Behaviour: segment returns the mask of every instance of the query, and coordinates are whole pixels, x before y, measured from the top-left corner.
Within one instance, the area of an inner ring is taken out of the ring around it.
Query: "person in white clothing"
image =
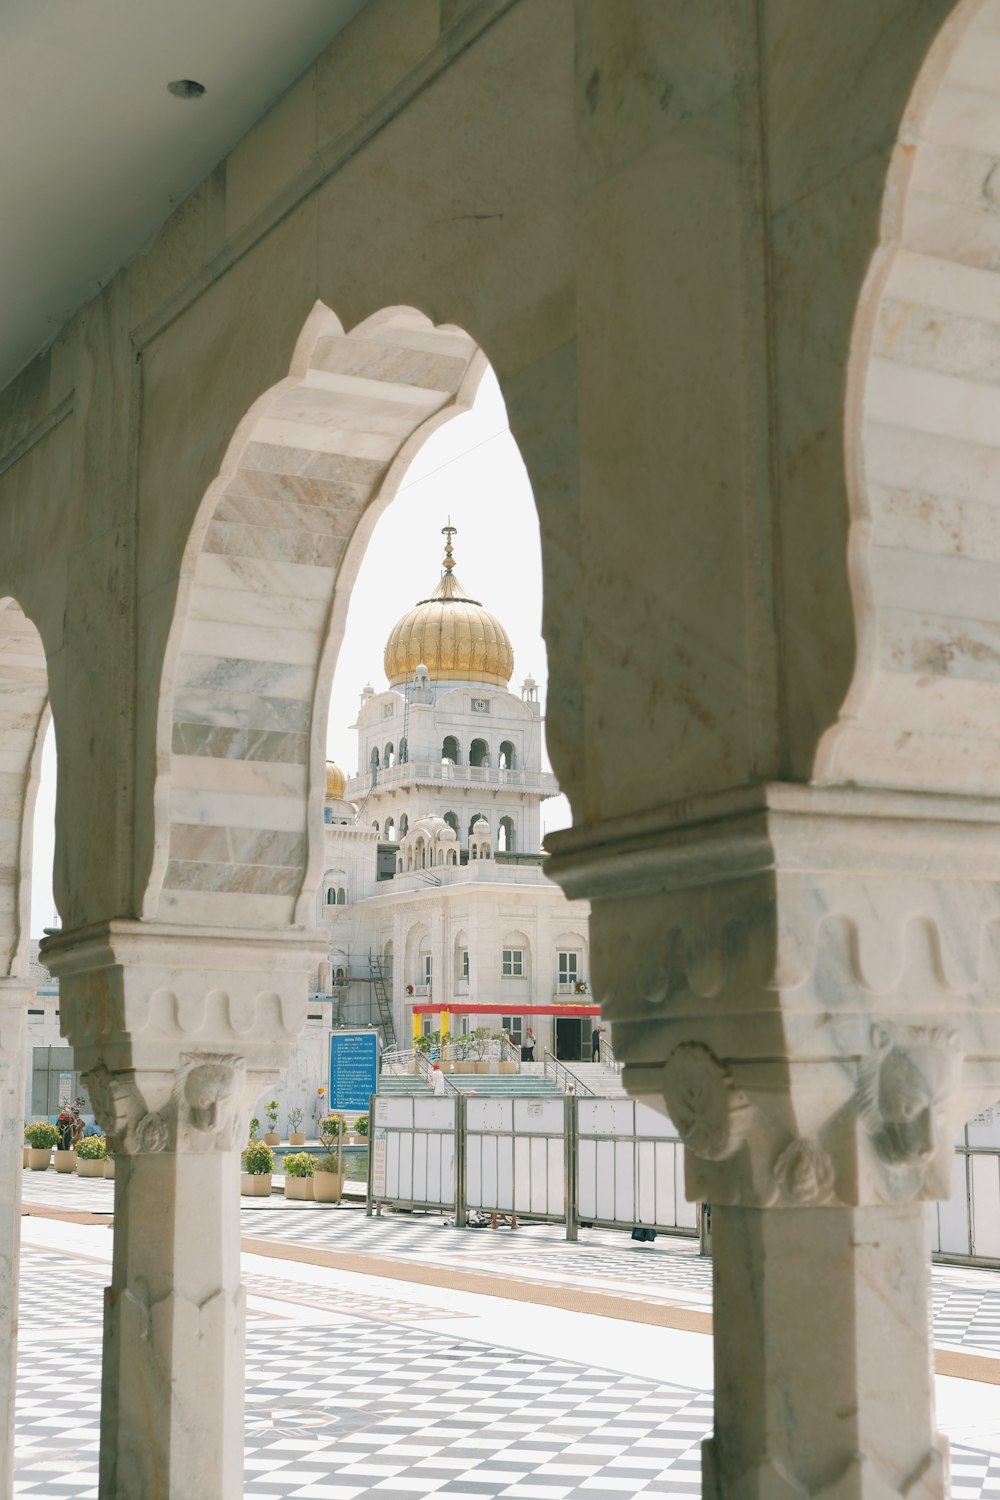
[[[433,1091],[435,1095],[444,1095],[446,1086],[444,1075],[440,1068],[440,1063],[433,1063],[432,1078]]]

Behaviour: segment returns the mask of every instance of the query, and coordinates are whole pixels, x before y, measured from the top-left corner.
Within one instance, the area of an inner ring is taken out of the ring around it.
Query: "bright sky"
[[[449,521],[458,528],[454,543],[457,575],[467,593],[499,617],[512,640],[515,662],[512,692],[529,673],[537,680],[544,706],[548,664],[540,629],[542,588],[538,522],[527,474],[507,425],[506,410],[492,370],[484,378],[473,409],[438,428],[417,455],[394,500],[376,526],[353,591],[344,639],[334,679],[328,735],[328,753],[348,775],[357,769],[356,735],[352,731],[362,689],[369,680],[377,691],[386,687],[382,651],[396,619],[432,592],[440,576],[444,542],[440,529]],[[51,883],[55,786],[54,744],[51,730],[45,749],[35,821],[31,932],[34,937],[55,923]],[[571,819],[567,800],[561,796],[542,804],[542,832],[569,825]]]

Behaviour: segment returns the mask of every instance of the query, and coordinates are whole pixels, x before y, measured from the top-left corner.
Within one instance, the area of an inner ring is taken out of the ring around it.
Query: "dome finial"
[[[443,565],[446,573],[450,574],[455,566],[451,539],[453,535],[457,534],[457,529],[451,524],[449,515],[448,524],[442,530],[442,534],[446,536],[445,554]]]

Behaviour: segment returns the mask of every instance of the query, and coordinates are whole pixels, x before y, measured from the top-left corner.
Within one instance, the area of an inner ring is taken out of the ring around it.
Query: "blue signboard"
[[[332,1111],[368,1111],[371,1096],[377,1089],[378,1061],[378,1037],[374,1029],[360,1032],[334,1032],[330,1038],[329,1107]]]

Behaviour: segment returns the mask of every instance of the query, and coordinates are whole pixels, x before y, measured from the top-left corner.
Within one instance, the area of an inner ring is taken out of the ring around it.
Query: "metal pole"
[[[455,1171],[455,1228],[467,1228],[468,1214],[467,1191],[467,1148],[466,1097],[458,1092],[455,1098],[455,1149],[454,1153]]]
[[[574,1096],[565,1095],[565,1144],[564,1148],[565,1176],[566,1241],[578,1241],[578,1157],[577,1147],[578,1133],[578,1099]]]
[[[371,1217],[373,1213],[373,1167],[374,1153],[372,1148],[374,1139],[375,1121],[375,1105],[377,1095],[373,1094],[369,1096],[368,1154],[366,1216]]]

